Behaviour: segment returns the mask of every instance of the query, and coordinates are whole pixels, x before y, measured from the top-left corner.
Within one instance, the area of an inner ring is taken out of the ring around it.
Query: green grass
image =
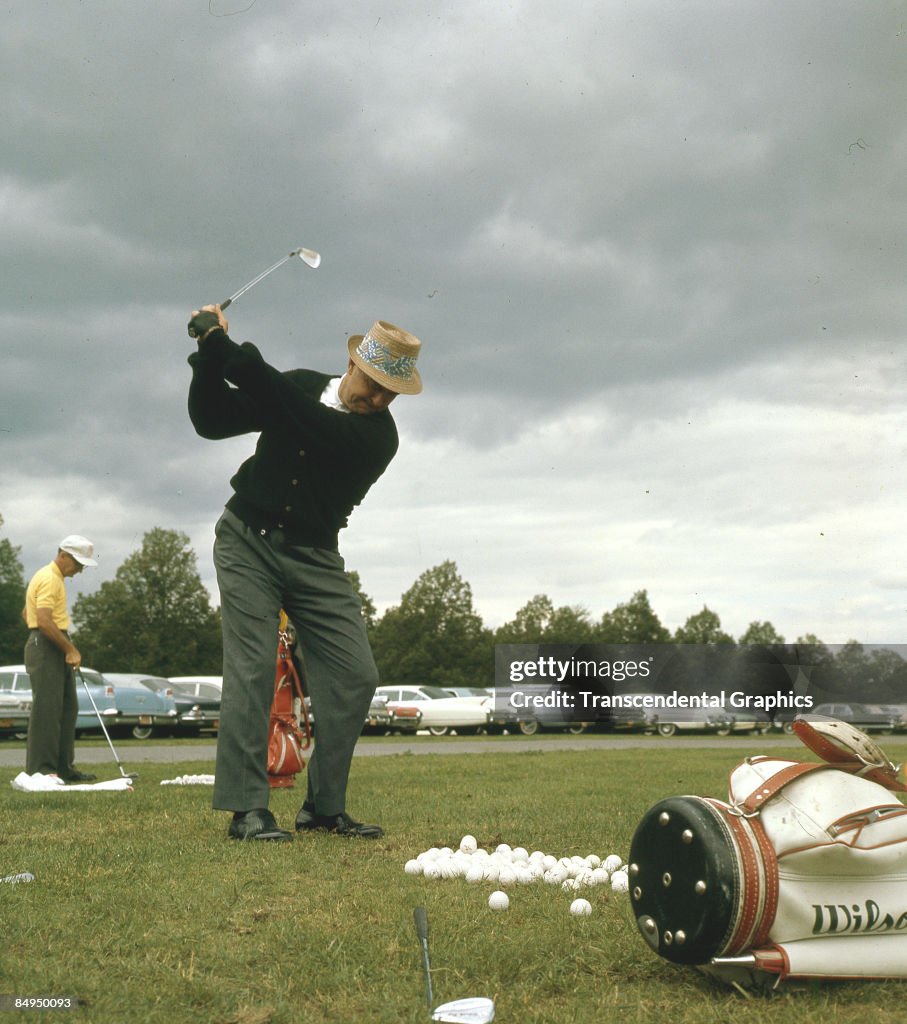
[[[24,1020],[244,1024],[375,1021],[396,1024],[429,1020],[411,909],[421,902],[429,911],[435,1002],[471,995],[492,996],[501,1022],[592,1024],[599,1021],[761,1024],[857,1024],[904,1020],[905,987],[897,982],[796,985],[769,997],[748,998],[652,955],[636,931],[626,896],[595,888],[591,918],[572,918],[567,896],[543,884],[512,890],[510,911],[495,914],[485,905],[490,886],[406,876],[403,862],[430,846],[455,845],[469,831],[488,849],[503,841],[560,855],[627,853],[635,826],[646,809],[663,796],[692,793],[722,796],[738,750],[653,748],[645,750],[603,750],[357,758],[348,803],[353,814],[383,823],[388,835],[377,843],[311,835],[288,844],[242,844],[225,839],[228,816],[210,810],[211,787],[160,787],[162,778],[213,771],[213,763],[142,764],[134,793],[25,795],[8,786],[19,769],[0,769],[0,876],[29,869],[37,876],[32,884],[0,887],[0,994],[79,997],[84,1006],[69,1015],[31,1012]],[[275,790],[271,803],[279,822],[289,825],[302,798],[303,779],[294,790]],[[905,757],[907,745],[885,739],[890,756]],[[769,742],[754,740],[754,750],[769,751]]]

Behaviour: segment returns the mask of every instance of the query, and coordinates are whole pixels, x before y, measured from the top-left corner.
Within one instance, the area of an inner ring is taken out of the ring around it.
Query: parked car
[[[184,682],[169,680],[177,706],[181,734],[197,735],[204,729],[212,729],[218,731],[222,697],[222,687],[215,682],[204,681]]]
[[[652,696],[646,692],[620,694],[623,704],[608,709],[608,718],[604,718],[594,726],[598,731],[619,732],[652,732],[654,728],[654,708],[643,700]]]
[[[15,736],[27,732],[31,709],[31,696],[26,697],[17,695],[13,693],[0,693],[0,737],[7,736]]]
[[[133,718],[138,718],[131,726],[132,735],[138,739],[147,739],[154,734],[171,734],[178,722],[178,713],[172,688],[169,683],[164,687],[150,685],[152,677],[135,673],[106,673],[103,677],[114,685],[116,705],[121,714],[116,726],[118,730],[129,728]]]
[[[688,708],[653,708],[652,723],[657,734],[661,736],[669,737],[680,731],[697,731],[701,732],[729,734],[731,730],[731,725],[723,711],[710,709]]]
[[[400,704],[393,707],[388,706],[388,710],[391,716],[391,733],[398,733],[415,734],[422,726],[422,712],[416,704]]]
[[[812,709],[811,714],[820,715],[837,719],[850,724],[866,732],[876,732],[888,734],[894,731],[897,723],[897,717],[877,706],[851,702],[836,702],[821,704]],[[803,716],[809,719],[809,713]]]
[[[899,732],[907,730],[907,705],[901,704],[883,704],[878,706],[882,711],[891,716],[895,724],[895,730]]]
[[[118,718],[114,687],[92,670],[83,668],[81,673],[91,693],[99,714],[103,715],[105,724],[109,728]],[[21,700],[27,700],[30,712],[31,704],[31,682],[24,665],[0,666],[0,693],[12,694]],[[82,682],[77,676],[76,685],[78,712],[75,729],[75,734],[101,732],[101,725]]]
[[[204,684],[213,687],[222,692],[223,682],[223,677],[215,675],[193,675],[189,676],[169,677],[170,683],[191,684]]]
[[[519,731],[524,735],[533,735],[540,731],[551,731],[566,732],[577,735],[586,731],[591,722],[565,717],[561,709],[555,708],[541,707],[531,702],[536,698],[543,698],[549,694],[551,687],[528,684],[518,687],[495,687],[494,714],[516,714]]]
[[[405,705],[415,705],[422,713],[421,726],[429,730],[432,735],[439,736],[447,734],[453,728],[460,735],[475,734],[485,727],[488,721],[488,707],[469,698],[452,697],[441,688],[434,686],[406,686],[384,685],[377,688],[376,693],[387,697],[389,707],[394,708]]]
[[[374,733],[383,735],[391,729],[393,718],[386,696],[376,693],[372,698],[364,724],[363,733]]]

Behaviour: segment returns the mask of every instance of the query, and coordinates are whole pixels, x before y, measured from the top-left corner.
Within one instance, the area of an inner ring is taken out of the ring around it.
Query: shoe
[[[293,837],[291,833],[278,827],[272,813],[267,809],[256,809],[246,812],[237,812],[234,817],[229,827],[228,834],[230,838],[245,840],[272,841],[291,841]]]
[[[63,776],[62,776],[65,782],[74,783],[84,783],[96,781],[97,777],[95,774],[82,772],[74,769],[73,771]]]
[[[322,815],[315,813],[311,805],[307,801],[298,812],[295,823],[296,831],[325,831],[333,834],[363,838],[381,838],[385,833],[379,825],[361,823],[354,820],[345,812],[335,815]]]

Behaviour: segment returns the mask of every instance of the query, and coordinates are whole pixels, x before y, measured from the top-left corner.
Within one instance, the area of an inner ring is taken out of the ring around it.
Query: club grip
[[[428,937],[428,920],[426,908],[423,906],[416,906],[413,911],[414,922],[418,938],[422,941],[427,941]]]
[[[232,304],[232,298],[228,298],[220,304],[221,311],[227,308]]]

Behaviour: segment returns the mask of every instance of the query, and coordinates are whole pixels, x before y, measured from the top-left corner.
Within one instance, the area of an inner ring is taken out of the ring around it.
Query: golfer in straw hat
[[[94,781],[96,775],[81,772],[75,768],[75,729],[78,707],[74,670],[81,665],[81,654],[70,638],[69,630],[71,626],[64,580],[80,573],[84,568],[97,566],[92,542],[80,535],[69,535],[60,542],[55,558],[33,575],[28,585],[22,616],[29,630],[24,653],[24,663],[32,686],[32,704],[27,735],[26,770],[28,774],[54,774],[70,782]]]
[[[388,407],[399,394],[418,394],[423,387],[416,366],[421,341],[392,324],[377,320],[366,334],[349,338],[347,372],[341,377],[300,369],[282,373],[266,363],[254,345],[233,343],[220,307],[209,305],[191,315],[190,330],[198,339],[198,350],[188,358],[193,372],[189,393],[189,415],[198,434],[211,440],[258,432],[257,448],[231,479],[233,492],[216,527],[214,557],[221,597],[224,653],[224,678],[213,807],[234,812],[228,835],[238,839],[289,840],[293,834],[279,827],[267,806],[270,790],[266,768],[269,715],[273,696],[278,618],[283,608],[297,630],[317,732],[317,742],[307,770],[307,796],[295,820],[296,832],[319,830],[343,836],[375,838],[384,834],[379,826],[354,820],[346,811],[346,788],[352,758],[378,679],[361,612],[338,549],[338,532],[395,455],[399,439]]]

